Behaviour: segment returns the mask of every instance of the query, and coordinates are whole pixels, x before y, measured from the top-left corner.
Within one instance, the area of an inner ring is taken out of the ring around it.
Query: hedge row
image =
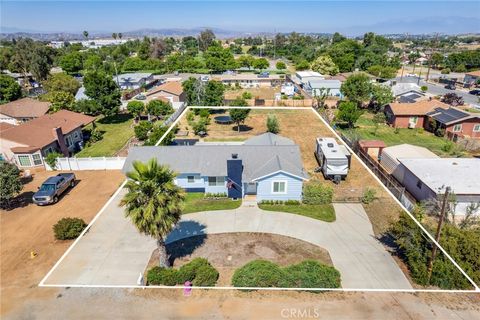
[[[215,286],[219,276],[218,271],[204,258],[195,258],[190,262],[180,267],[178,270],[173,268],[164,268],[156,266],[150,269],[147,274],[147,282],[151,285],[162,285],[173,286],[177,284],[183,285],[186,281],[190,281],[195,286]]]
[[[297,264],[288,266],[283,268],[274,263],[264,260],[255,260],[248,263],[242,267],[236,270],[232,278],[232,284],[236,287],[273,287],[296,288],[339,288],[341,284],[340,273],[333,267],[322,264],[314,260],[306,260]]]
[[[300,205],[301,203],[300,201],[296,200],[284,200],[286,201],[280,200],[263,200],[259,203],[266,205]]]

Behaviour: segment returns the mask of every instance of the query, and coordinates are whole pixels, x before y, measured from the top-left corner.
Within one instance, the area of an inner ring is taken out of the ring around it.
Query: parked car
[[[269,72],[262,72],[256,76],[259,78],[269,78]]]
[[[451,84],[447,84],[445,87],[445,89],[451,90],[455,90],[456,89],[455,85],[450,83]]]
[[[69,187],[74,188],[76,179],[74,173],[61,173],[55,176],[47,178],[42,184],[39,188],[37,192],[33,196],[33,202],[38,205],[45,205],[54,203],[58,203],[59,198]]]
[[[476,95],[476,96],[480,96],[480,89],[475,89],[470,91],[469,90],[469,94]]]

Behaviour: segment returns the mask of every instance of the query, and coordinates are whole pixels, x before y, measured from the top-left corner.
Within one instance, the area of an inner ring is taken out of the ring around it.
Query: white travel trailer
[[[325,178],[333,179],[337,183],[338,183],[347,176],[350,165],[351,154],[348,151],[344,146],[339,146],[334,138],[324,137],[326,138],[316,138],[316,144],[315,155],[320,166],[317,170],[322,172]]]

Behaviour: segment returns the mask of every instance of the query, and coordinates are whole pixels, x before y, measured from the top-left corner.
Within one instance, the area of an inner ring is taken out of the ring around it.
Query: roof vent
[[[232,155],[232,159],[237,159],[238,158],[238,154],[237,153],[233,153]]]
[[[335,147],[334,146],[334,144],[332,143],[327,143],[327,146],[331,148]]]
[[[458,163],[456,162],[451,163],[454,165],[458,165]]]

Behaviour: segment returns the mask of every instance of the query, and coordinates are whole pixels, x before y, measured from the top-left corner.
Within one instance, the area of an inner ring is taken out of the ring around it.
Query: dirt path
[[[23,196],[26,201],[26,206],[7,211],[1,211],[0,217],[1,269],[1,310],[2,314],[24,303],[24,300],[50,295],[57,290],[39,290],[36,286],[69,246],[73,241],[56,241],[53,235],[52,226],[60,219],[64,217],[80,217],[88,223],[96,214],[125,178],[120,171],[76,171],[78,184],[66,193],[56,205],[40,207],[28,202],[36,188],[53,172],[39,172],[34,175],[34,179],[26,185],[23,191]],[[30,257],[32,251],[38,255],[34,258]]]

